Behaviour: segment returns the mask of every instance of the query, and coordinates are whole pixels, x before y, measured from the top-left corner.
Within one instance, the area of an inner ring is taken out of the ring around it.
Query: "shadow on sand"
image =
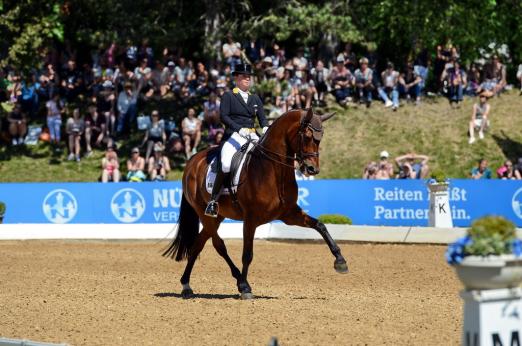
[[[195,293],[191,299],[206,299],[213,300],[234,299],[239,300],[241,295],[237,294],[201,294]],[[154,296],[161,298],[178,298],[183,299],[181,293],[165,292],[160,293],[155,293]],[[268,296],[260,296],[254,295],[255,300],[263,299],[268,300],[273,299],[277,299],[279,298]]]

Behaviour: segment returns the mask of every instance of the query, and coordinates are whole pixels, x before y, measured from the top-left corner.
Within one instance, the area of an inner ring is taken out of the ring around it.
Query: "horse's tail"
[[[174,258],[178,261],[188,258],[190,248],[194,244],[199,232],[199,217],[195,210],[189,203],[183,193],[182,197],[178,222],[178,231],[175,238],[163,254],[163,256]]]

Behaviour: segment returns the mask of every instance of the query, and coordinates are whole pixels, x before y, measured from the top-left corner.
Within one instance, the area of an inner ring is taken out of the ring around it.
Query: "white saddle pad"
[[[205,186],[208,193],[211,195],[216,175],[216,172],[212,172],[212,167],[215,167],[217,158],[216,156],[211,162],[207,169],[206,180]],[[242,158],[238,169],[232,180],[231,187],[234,193],[237,193],[238,183],[239,185],[239,180],[247,155],[245,154]],[[229,190],[223,186],[221,190],[221,195],[229,195]],[[254,145],[250,143],[247,149],[246,153],[249,152],[253,149]]]

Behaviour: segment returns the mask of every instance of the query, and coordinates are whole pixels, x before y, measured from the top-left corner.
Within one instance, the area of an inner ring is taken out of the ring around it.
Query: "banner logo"
[[[514,212],[517,216],[518,217],[522,219],[522,188],[519,188],[514,194],[512,200],[512,208]]]
[[[138,221],[142,216],[145,210],[145,200],[143,196],[137,191],[133,189],[129,188],[125,188],[120,190],[112,197],[111,204],[111,210],[115,218],[120,221],[126,223],[132,223]]]
[[[44,214],[49,221],[53,223],[62,224],[67,223],[73,219],[76,214],[78,210],[78,205],[76,199],[73,194],[66,190],[62,189],[57,189],[48,193],[43,202],[42,208]]]

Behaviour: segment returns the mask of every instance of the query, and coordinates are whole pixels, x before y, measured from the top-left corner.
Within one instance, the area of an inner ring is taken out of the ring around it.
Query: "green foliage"
[[[318,217],[319,221],[325,224],[344,224],[351,225],[352,223],[352,219],[344,215],[338,214],[323,214]]]
[[[487,216],[476,220],[472,224],[470,229],[468,229],[468,235],[472,238],[473,242],[465,248],[467,254],[479,256],[496,255],[511,253],[511,243],[516,237],[515,225],[511,222],[500,216]]]
[[[33,67],[39,67],[48,47],[55,41],[63,41],[64,35],[64,30],[60,6],[60,2],[56,1],[41,1],[28,0],[16,2],[3,2],[3,13],[0,17],[0,33],[4,40],[4,44],[9,47],[8,54],[0,63],[3,66],[11,64],[23,70],[27,70]]]
[[[435,170],[433,170],[431,174],[431,178],[436,180],[435,181],[438,183],[443,183],[447,182],[448,177],[447,176],[443,170],[439,169]]]
[[[0,201],[0,217],[4,216],[5,215],[6,207],[5,203]]]

